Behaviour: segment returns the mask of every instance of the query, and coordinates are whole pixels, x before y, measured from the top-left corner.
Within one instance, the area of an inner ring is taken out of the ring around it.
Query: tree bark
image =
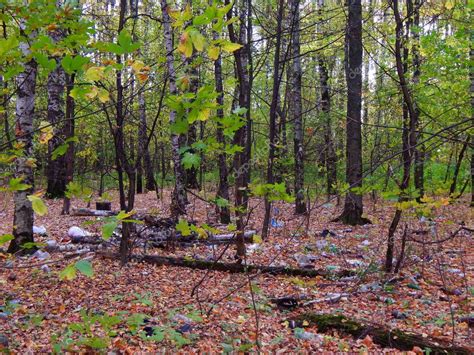
[[[395,55],[397,72],[399,83],[403,96],[403,131],[402,135],[403,143],[402,160],[403,158],[403,175],[400,187],[400,194],[398,200],[401,202],[408,200],[407,191],[409,186],[412,161],[416,144],[416,135],[417,117],[412,94],[409,90],[406,79],[408,51],[406,47],[403,47],[403,22],[398,7],[398,0],[392,0],[391,4],[394,14],[396,24]],[[385,272],[392,272],[395,238],[395,233],[402,216],[402,210],[397,209],[390,225],[388,235],[385,265]],[[407,0],[407,13],[412,14],[412,5],[411,0]],[[406,25],[406,35],[410,30],[410,19],[408,19]],[[402,56],[402,49],[403,51],[403,59]]]
[[[420,0],[414,0],[413,6],[413,25],[411,29],[412,40],[413,40],[412,46],[413,68],[414,68],[412,80],[415,88],[419,84],[421,72],[421,65],[419,52],[420,40],[419,32],[420,18],[419,11],[422,4]],[[419,147],[414,147],[414,183],[415,187],[418,191],[419,196],[417,197],[417,201],[420,202],[424,195],[424,177],[425,151],[424,144]],[[419,132],[421,125],[420,118],[420,111],[415,100],[414,101],[414,113],[415,115],[414,120],[416,123],[416,129],[418,130],[416,139],[417,141],[422,140],[422,133]]]
[[[140,123],[139,124],[139,149],[137,158],[140,162],[137,168],[137,193],[140,193],[138,187],[143,179],[143,172],[145,176],[145,186],[146,190],[151,191],[156,191],[157,187],[152,166],[151,159],[148,142],[147,121],[146,106],[145,95],[142,89],[138,94],[139,114]]]
[[[35,98],[37,67],[37,62],[33,59],[29,59],[24,65],[24,70],[16,78],[17,87],[16,110],[15,135],[16,142],[22,145],[23,152],[22,156],[16,158],[15,163],[15,178],[21,178],[24,184],[30,185],[30,187],[24,190],[14,192],[14,207],[13,234],[14,238],[11,242],[8,249],[8,253],[15,253],[21,250],[22,245],[29,242],[33,242],[33,229],[34,215],[31,202],[26,198],[34,192],[34,177],[32,165],[28,161],[33,158],[33,128],[35,113]],[[30,57],[31,53],[29,41],[25,41],[20,43],[19,47],[24,58]],[[29,34],[31,40],[36,36],[36,32],[34,31]],[[20,31],[24,32],[24,24],[20,22]]]
[[[74,98],[70,96],[71,90],[74,88],[75,74],[66,76],[66,113],[65,111],[66,119],[64,129],[66,139],[74,137],[75,132],[75,124],[74,117],[75,103]],[[74,171],[74,155],[75,157],[74,142],[72,141],[68,143],[68,148],[65,154],[65,159],[66,165],[65,169],[66,181],[66,188],[69,183],[73,181]],[[64,196],[62,214],[70,214],[70,198],[66,195]]]
[[[350,189],[362,187],[362,149],[361,126],[362,84],[362,13],[361,0],[348,1],[348,8],[349,12],[346,36],[345,63],[345,69],[347,88],[347,107],[346,130],[346,180],[350,187]],[[363,211],[363,203],[361,191],[354,192],[350,190],[346,194],[343,213],[336,219],[346,224],[357,225],[369,223],[367,219],[362,217]]]
[[[226,146],[226,142],[222,127],[219,122],[216,133],[218,142],[221,146],[222,151],[218,154],[219,184],[217,193],[217,197],[229,201],[230,196],[229,191],[227,157],[226,153],[223,151]],[[224,120],[224,111],[223,107],[224,103],[223,82],[222,73],[222,57],[220,53],[214,64],[214,74],[216,91],[218,95],[217,100],[218,108],[216,114],[219,120]],[[230,209],[226,206],[216,206],[221,223],[227,224],[231,222]],[[219,37],[218,32],[213,32],[213,37],[216,41]]]
[[[53,127],[53,136],[48,142],[48,158],[46,170],[47,180],[47,188],[46,195],[50,198],[63,198],[66,190],[66,162],[65,155],[59,156],[53,160],[52,155],[55,149],[64,143],[65,139],[64,132],[64,120],[65,116],[64,107],[64,94],[66,82],[66,74],[61,64],[61,58],[57,56],[53,59],[56,61],[56,68],[49,73],[47,84],[48,101],[47,106],[47,113],[48,121]],[[63,30],[59,28],[52,32],[50,36],[53,42],[56,43],[62,40],[64,36]],[[61,1],[55,1],[58,7],[61,5]]]
[[[171,134],[172,158],[174,164],[175,184],[172,195],[171,212],[171,216],[176,219],[181,215],[186,214],[187,197],[185,188],[186,178],[181,162],[180,151],[180,135],[173,133]],[[174,65],[173,46],[173,39],[171,25],[171,20],[168,11],[169,6],[166,0],[160,0],[162,13],[164,35],[166,55],[166,60],[170,94],[174,96],[177,92],[176,81],[176,77]],[[169,121],[172,126],[176,121],[176,112],[173,110],[170,111]]]
[[[274,81],[273,79],[272,99],[270,107],[269,122],[269,152],[267,169],[266,180],[267,184],[274,184],[274,170],[275,147],[278,143],[277,141],[276,130],[277,108],[280,92],[279,93],[281,79],[280,66],[281,34],[283,9],[284,4],[283,0],[278,1],[278,7],[277,24],[275,38],[275,50],[273,68],[273,73]],[[271,214],[271,201],[265,196],[265,212],[262,230],[262,238],[265,239],[268,237],[268,232]]]
[[[246,250],[243,238],[245,226],[245,218],[247,213],[248,201],[247,193],[248,183],[247,177],[250,176],[250,165],[247,153],[245,152],[239,152],[234,155],[233,166],[233,174],[235,178],[234,199],[234,205],[236,209],[236,224],[237,228],[236,243],[236,260],[241,261],[245,256]],[[240,108],[245,108],[248,112],[250,109],[250,100],[249,96],[250,90],[250,81],[248,67],[247,68],[248,60],[247,56],[250,51],[245,51],[245,47],[233,52],[235,63],[235,71],[238,83],[238,103]],[[232,143],[246,148],[246,135],[248,131],[246,127],[241,127],[236,132]],[[229,39],[234,43],[242,42],[242,38],[238,39],[234,29],[233,23],[228,24]],[[245,6],[241,6],[241,14],[240,12],[241,23],[246,23],[246,15]],[[231,20],[234,7],[227,14],[227,20]],[[246,113],[247,124],[251,113]],[[225,0],[226,5],[230,4],[229,0]]]
[[[302,106],[301,88],[302,74],[300,51],[300,37],[299,0],[290,0],[291,35],[291,56],[292,60],[291,77],[291,87],[289,106],[290,113],[294,121],[294,146],[295,172],[295,214],[306,214],[306,207],[304,191],[304,170],[303,131]]]

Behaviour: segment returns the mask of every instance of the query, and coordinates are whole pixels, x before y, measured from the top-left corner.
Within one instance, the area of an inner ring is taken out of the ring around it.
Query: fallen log
[[[234,234],[227,234],[211,235],[207,238],[199,238],[197,234],[194,234],[188,237],[184,237],[180,235],[173,232],[172,237],[170,237],[170,233],[155,232],[157,233],[149,233],[144,237],[151,246],[156,247],[160,247],[167,246],[171,242],[181,247],[191,247],[199,244],[210,245],[214,245],[231,243],[235,243],[236,239]],[[253,238],[256,232],[257,231],[251,230],[244,232],[244,243],[253,243]]]
[[[233,273],[266,273],[274,275],[303,276],[301,277],[314,277],[318,276],[331,278],[355,275],[357,273],[352,270],[330,271],[326,269],[301,269],[277,266],[253,265],[254,264],[246,265],[234,263],[227,263],[188,258],[179,258],[151,255],[132,255],[129,259],[141,262],[146,262],[155,265],[163,265],[181,267],[185,267],[194,269],[219,271]],[[103,253],[102,255],[108,258],[118,258],[118,254]]]
[[[71,212],[71,215],[76,216],[98,216],[96,217],[112,216],[117,215],[117,212],[105,210],[97,210],[86,208],[73,208]]]
[[[291,328],[300,327],[304,325],[313,325],[317,326],[319,332],[323,333],[333,329],[353,336],[357,338],[362,338],[368,335],[372,338],[373,342],[378,344],[384,347],[388,347],[406,351],[411,350],[415,347],[423,349],[431,348],[431,353],[438,354],[473,354],[474,348],[462,346],[452,346],[444,340],[433,338],[427,338],[420,335],[408,333],[397,329],[390,329],[382,325],[376,324],[365,323],[361,320],[350,319],[342,315],[310,313],[306,313],[287,320]]]

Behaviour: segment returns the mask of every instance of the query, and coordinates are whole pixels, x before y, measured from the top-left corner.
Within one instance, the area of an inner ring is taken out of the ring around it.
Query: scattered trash
[[[340,281],[345,282],[349,282],[353,281],[357,279],[357,276],[345,276],[347,277],[343,277],[339,279]]]
[[[403,320],[403,319],[407,319],[409,317],[406,314],[398,310],[393,310],[392,313],[391,312],[393,318]]]
[[[347,262],[350,266],[360,267],[365,265],[366,264],[362,261],[354,259],[348,259]]]
[[[310,341],[319,342],[323,341],[323,336],[319,334],[308,332],[301,328],[295,328],[294,330],[294,334],[297,339],[305,340]]]
[[[251,244],[247,246],[247,251],[248,253],[252,253],[261,248],[261,244],[255,243]]]
[[[464,272],[463,274],[462,270],[455,268],[451,268],[447,270],[449,272],[453,274],[457,275],[461,277],[464,277]]]
[[[50,254],[46,251],[38,250],[31,256],[37,258],[39,260],[45,260],[50,258]]]
[[[46,244],[45,249],[45,250],[50,251],[54,251],[58,249],[59,248],[58,244],[56,240],[48,240],[44,243]]]
[[[314,299],[306,302],[302,305],[306,306],[317,303],[321,303],[325,302],[332,303],[336,303],[340,301],[340,300],[345,301],[347,301],[349,294],[347,293],[328,293],[326,297],[322,298]]]
[[[193,323],[193,320],[186,316],[181,314],[175,314],[172,319],[174,322],[178,322],[181,321],[185,323]]]
[[[378,291],[382,290],[382,286],[377,282],[372,282],[374,283],[364,284],[363,284],[359,287],[358,292],[365,293],[373,291]]]
[[[271,221],[271,226],[275,228],[280,228],[284,226],[284,222],[282,221],[277,220],[274,218],[272,218]]]
[[[40,226],[33,226],[33,233],[39,235],[46,235],[47,233],[47,232],[46,228],[42,225]]]
[[[4,312],[0,312],[0,319],[7,319],[8,317],[8,313]]]
[[[150,326],[146,326],[142,329],[144,330],[147,337],[150,337],[154,335],[154,328]]]
[[[47,265],[42,265],[41,268],[42,271],[46,273],[50,273],[51,271],[50,267]]]
[[[337,236],[337,233],[334,232],[327,229],[323,229],[321,232],[321,237],[327,237],[329,235],[333,236]]]
[[[371,243],[371,242],[367,240],[365,240],[361,242],[358,246],[358,248],[361,248],[362,249],[367,247],[372,244]]]
[[[176,329],[179,333],[184,334],[182,333],[190,332],[192,330],[192,326],[191,325],[186,323],[187,324],[185,324],[180,327]]]
[[[9,346],[9,341],[6,335],[2,334],[0,334],[0,345],[4,347],[4,348],[8,348]]]
[[[73,226],[69,228],[68,232],[68,236],[71,238],[77,238],[89,236],[91,235],[90,233],[76,226]]]
[[[294,257],[294,258],[297,262],[300,268],[312,269],[314,267],[313,263],[319,258],[317,256],[310,254],[296,254]]]

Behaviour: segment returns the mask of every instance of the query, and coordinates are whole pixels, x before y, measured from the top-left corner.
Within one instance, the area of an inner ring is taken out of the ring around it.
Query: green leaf
[[[187,152],[183,155],[182,162],[182,163],[185,169],[191,169],[192,167],[197,168],[198,168],[201,161],[201,159],[199,155],[193,153]]]
[[[0,245],[2,245],[14,239],[14,236],[11,234],[5,234],[0,236]]]
[[[59,274],[60,279],[65,280],[71,280],[75,278],[76,276],[76,269],[74,266],[74,264],[71,264],[66,267],[66,268],[62,270]]]
[[[207,14],[204,14],[194,17],[193,21],[193,25],[198,26],[202,25],[206,25],[210,23],[212,20],[212,18],[209,18]]]
[[[59,146],[52,152],[51,157],[52,160],[56,160],[58,157],[62,156],[67,152],[69,145],[70,144],[64,143],[66,144],[62,144]]]
[[[19,177],[20,178],[13,178],[9,180],[9,191],[23,191],[28,189],[32,186],[31,185],[22,183],[23,178]]]
[[[27,197],[30,202],[31,200],[33,211],[40,216],[43,216],[47,214],[48,210],[47,206],[46,206],[41,198],[35,195],[31,195],[27,196]]]
[[[165,332],[157,327],[153,327],[153,334],[152,336],[148,336],[145,332],[141,332],[139,337],[147,341],[151,341],[159,343],[159,342],[163,341],[165,336]]]
[[[124,29],[119,33],[118,40],[118,44],[123,48],[126,53],[131,53],[138,49],[140,47],[140,43],[133,43],[130,34]]]
[[[220,197],[216,198],[215,202],[217,206],[221,208],[225,207],[229,207],[230,204],[228,200]]]
[[[187,221],[183,219],[179,219],[179,221],[176,225],[175,227],[176,231],[180,232],[182,236],[188,236],[191,234],[191,230],[189,225]]]
[[[94,272],[91,264],[90,261],[86,260],[81,260],[75,263],[75,268],[83,274],[88,277],[92,277],[94,274]]]
[[[112,221],[112,222],[107,223],[102,226],[102,237],[104,240],[108,240],[113,234],[114,230],[117,228],[118,224],[116,221]]]
[[[195,49],[198,51],[203,51],[205,42],[205,39],[203,35],[198,31],[194,29],[189,32],[190,37]]]

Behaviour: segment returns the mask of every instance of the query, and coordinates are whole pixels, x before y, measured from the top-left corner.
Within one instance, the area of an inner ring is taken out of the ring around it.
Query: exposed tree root
[[[365,323],[361,320],[349,319],[342,315],[323,314],[311,313],[306,313],[288,320],[293,327],[301,327],[303,322],[307,322],[311,325],[316,325],[319,332],[326,332],[332,329],[337,330],[343,333],[346,333],[358,338],[362,338],[369,335],[375,343],[385,347],[395,348],[401,350],[412,350],[415,346],[424,349],[431,348],[431,353],[438,354],[470,354],[474,353],[474,348],[462,346],[452,346],[444,340],[433,338],[426,338],[420,335],[412,334],[396,329],[390,329],[378,324],[373,324]]]

